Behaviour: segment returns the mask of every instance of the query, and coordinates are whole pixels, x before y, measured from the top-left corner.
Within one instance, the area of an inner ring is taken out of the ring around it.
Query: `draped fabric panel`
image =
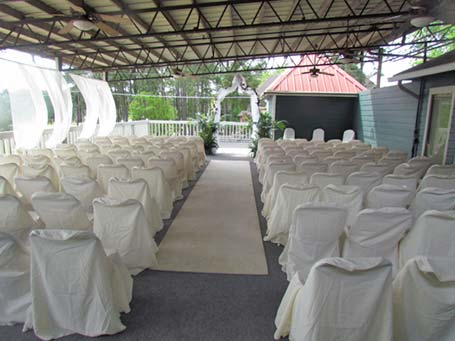
[[[46,142],[46,147],[53,148],[58,144],[64,141],[68,134],[72,121],[72,111],[73,107],[70,88],[64,78],[61,72],[50,70],[41,69],[40,71],[43,81],[44,89],[48,92],[54,111],[54,117],[53,132]]]
[[[9,63],[10,73],[12,70],[16,81],[8,83],[8,90],[10,98],[11,113],[13,125],[13,130],[16,148],[21,149],[30,149],[38,146],[40,140],[43,132],[47,128],[48,115],[47,108],[39,82],[39,70],[34,67],[12,63]]]
[[[76,84],[81,92],[86,104],[86,115],[80,138],[90,138],[95,134],[98,118],[100,124],[98,132],[98,136],[106,136],[110,134],[115,126],[116,118],[116,106],[109,86],[107,82],[99,80],[91,79],[75,75],[71,75]]]

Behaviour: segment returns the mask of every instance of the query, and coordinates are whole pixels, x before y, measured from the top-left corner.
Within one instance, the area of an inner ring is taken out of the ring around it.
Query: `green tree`
[[[8,90],[3,90],[0,94],[0,131],[8,131],[12,130],[12,121],[10,109],[10,104],[9,95],[7,91]]]
[[[177,118],[176,111],[174,107],[167,98],[157,97],[152,97],[153,95],[145,92],[141,92],[140,94],[134,97],[129,106],[129,119],[134,120],[150,119],[153,120],[173,120]]]

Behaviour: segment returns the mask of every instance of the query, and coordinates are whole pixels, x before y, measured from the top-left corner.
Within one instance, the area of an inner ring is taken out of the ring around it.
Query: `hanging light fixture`
[[[77,28],[82,31],[88,31],[92,30],[97,29],[97,26],[92,22],[86,19],[75,19],[77,20],[73,20],[73,25]]]

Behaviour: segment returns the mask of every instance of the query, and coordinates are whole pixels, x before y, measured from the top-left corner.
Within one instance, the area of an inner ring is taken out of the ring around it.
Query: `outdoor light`
[[[428,25],[434,21],[435,19],[434,17],[430,16],[423,15],[411,19],[410,21],[411,25],[418,28],[422,28]]]
[[[77,28],[82,31],[89,31],[95,29],[97,29],[97,26],[92,22],[88,20],[82,19],[78,19],[73,21],[73,25]]]
[[[315,78],[317,78],[319,74],[317,73],[310,73],[310,77]]]

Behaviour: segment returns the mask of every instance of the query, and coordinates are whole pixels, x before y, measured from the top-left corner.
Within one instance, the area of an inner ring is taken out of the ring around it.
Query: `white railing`
[[[111,135],[134,136],[143,136],[147,135],[154,136],[194,136],[198,135],[198,128],[197,121],[177,121],[155,120],[140,120],[142,121],[121,122],[117,123]],[[238,122],[220,122],[218,132],[218,142],[249,142],[251,137],[252,131],[248,123]],[[14,152],[15,148],[14,136],[11,130],[6,132],[0,132],[0,154],[10,154]],[[67,143],[75,143],[81,131],[82,126],[71,126],[67,139]],[[40,143],[40,147],[44,146],[45,142],[52,132],[52,128],[44,130]]]

